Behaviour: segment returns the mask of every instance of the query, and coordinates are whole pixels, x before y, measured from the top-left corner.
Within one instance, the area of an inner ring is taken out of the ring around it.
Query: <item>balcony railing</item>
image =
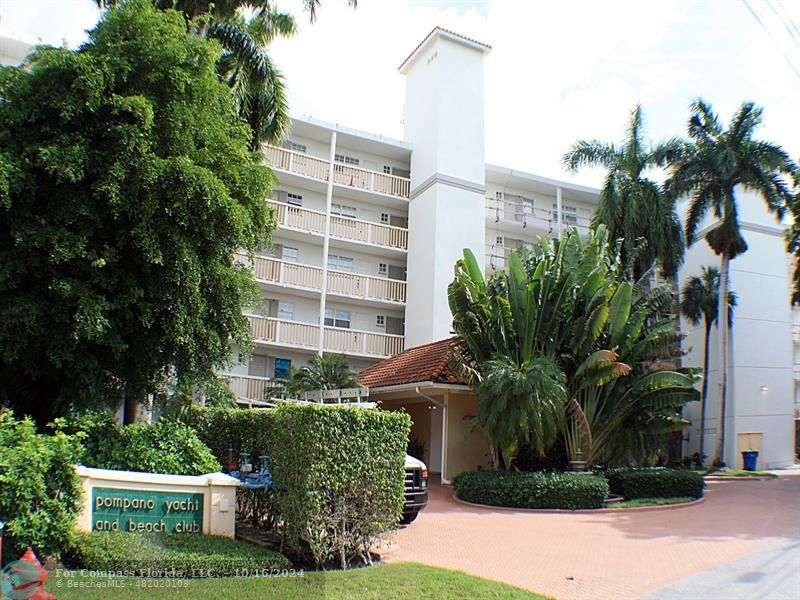
[[[268,397],[268,390],[276,389],[276,382],[270,378],[248,375],[234,375],[226,374],[224,378],[228,379],[230,388],[238,399],[246,401],[265,402]]]
[[[334,184],[405,198],[409,198],[410,179],[337,163],[334,167]],[[329,174],[329,161],[290,150],[269,145],[264,147],[264,152],[267,163],[275,169],[293,173],[328,182]]]
[[[332,270],[328,270],[328,293],[362,299],[406,303],[406,282],[354,273]],[[258,280],[321,292],[322,268],[298,263],[289,262],[270,257],[256,256],[253,265],[254,274]],[[246,263],[247,258],[240,254],[241,259]]]
[[[558,228],[558,216],[557,211],[536,207],[530,202],[506,199],[500,199],[488,197],[486,201],[487,214],[496,221],[508,221],[520,223],[525,227],[534,227],[540,229],[546,229],[552,233],[556,233]],[[570,212],[564,211],[562,206],[562,230],[566,230],[572,227],[577,227],[582,234],[588,231],[591,222],[589,218]]]
[[[388,248],[407,250],[408,229],[336,215],[331,215],[331,237],[339,239],[366,243]],[[324,235],[325,229],[325,213],[292,205],[282,203],[267,199],[267,204],[275,211],[276,219],[282,226],[304,231],[319,235]]]
[[[325,327],[323,350],[327,351],[381,358],[390,357],[404,350],[404,336],[330,327]],[[251,324],[251,331],[256,342],[272,343],[293,346],[313,350],[318,349],[319,333],[319,326],[310,324],[253,315],[246,315]]]

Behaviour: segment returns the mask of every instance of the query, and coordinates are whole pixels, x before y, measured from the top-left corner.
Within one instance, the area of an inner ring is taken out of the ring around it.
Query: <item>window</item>
[[[379,263],[378,268],[378,274],[383,276],[387,275],[388,271],[388,267],[386,263]]]
[[[390,223],[390,215],[387,213],[381,213],[380,218],[380,222],[386,224]]]
[[[296,143],[290,140],[288,140],[283,143],[283,147],[293,151],[302,153],[306,153],[307,149],[306,145]]]
[[[291,360],[283,358],[275,358],[274,378],[279,379],[287,379],[291,368]]]
[[[360,164],[360,160],[357,158],[352,156],[336,153],[335,156],[335,162],[341,163],[343,164],[357,166]]]
[[[328,254],[328,269],[349,272],[353,272],[354,259],[350,257]]]
[[[331,203],[331,214],[346,217],[352,218],[356,218],[356,208],[351,206],[344,205],[336,203]]]
[[[325,314],[325,326],[349,329],[351,322],[351,315],[350,311],[346,311],[330,309],[326,309]]]
[[[577,208],[573,206],[562,205],[563,215],[562,222],[566,224],[576,226],[578,222],[577,215]],[[558,219],[558,208],[557,203],[553,203],[553,213],[556,220]]]
[[[376,318],[376,326],[382,328],[386,327],[385,326],[385,317],[382,315],[377,315]]]
[[[303,199],[302,195],[294,193],[287,193],[287,204],[300,207],[302,204],[302,199]]]
[[[298,262],[299,252],[297,248],[289,247],[284,246],[282,249],[281,258],[284,261],[289,262],[296,263]]]
[[[294,319],[294,304],[289,302],[284,302],[279,302],[278,317],[279,319],[293,321]]]

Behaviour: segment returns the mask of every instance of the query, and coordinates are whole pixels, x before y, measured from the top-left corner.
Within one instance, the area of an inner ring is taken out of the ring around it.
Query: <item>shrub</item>
[[[639,469],[610,469],[604,473],[608,480],[611,493],[622,495],[627,500],[642,498],[690,497],[696,499],[702,497],[705,484],[702,474],[697,472],[683,469],[651,468]]]
[[[316,565],[325,565],[334,561],[343,569],[356,558],[370,563],[369,550],[381,534],[397,525],[404,502],[404,458],[411,423],[408,414],[355,407],[327,407],[312,405],[282,405],[273,411],[268,443],[275,493],[274,504],[284,523],[284,540],[290,550],[300,553],[308,552]]]
[[[72,535],[74,522],[81,508],[82,485],[73,465],[79,452],[78,442],[60,431],[51,435],[37,434],[34,423],[30,419],[15,420],[10,411],[0,410],[0,518],[6,525],[3,547],[3,559],[10,560],[16,558],[30,545],[38,555],[58,557],[62,549],[68,547]]]
[[[69,558],[71,566],[97,571],[116,572],[127,575],[140,575],[182,577],[208,577],[251,574],[290,568],[291,564],[285,556],[276,552],[219,536],[168,534],[142,536],[126,532],[76,533],[74,546]]]
[[[228,451],[233,449],[233,459],[238,460],[239,451],[246,450],[255,458],[262,454],[269,453],[269,436],[272,425],[272,411],[260,409],[212,408],[192,406],[184,417],[184,421],[195,430],[198,436],[216,455],[224,465],[227,461]]]
[[[456,496],[465,501],[502,507],[552,509],[586,509],[601,508],[608,493],[608,482],[602,477],[581,473],[533,472],[480,471],[461,473],[453,479]]]
[[[57,420],[55,424],[58,430],[72,434],[79,438],[83,447],[79,460],[83,465],[99,468],[184,475],[195,475],[219,471],[221,467],[209,449],[200,439],[191,427],[179,422],[164,418],[152,425],[136,423],[121,427],[116,425],[113,415],[107,412],[88,412],[80,415]]]

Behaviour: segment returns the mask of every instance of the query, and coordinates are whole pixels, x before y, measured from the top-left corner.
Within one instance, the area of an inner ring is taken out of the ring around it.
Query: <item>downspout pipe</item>
[[[421,391],[419,386],[415,386],[415,393],[429,401],[433,404],[442,408],[442,412],[441,449],[441,458],[440,470],[441,478],[443,483],[446,481],[445,476],[445,470],[446,440],[445,438],[446,434],[447,408],[445,403],[435,399]]]

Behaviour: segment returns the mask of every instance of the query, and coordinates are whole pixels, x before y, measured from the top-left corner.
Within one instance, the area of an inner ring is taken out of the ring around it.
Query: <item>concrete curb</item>
[[[694,506],[703,503],[706,498],[702,497],[691,502],[666,505],[623,508],[583,509],[534,509],[505,507],[474,503],[461,500],[454,494],[452,498],[456,502],[467,506],[512,512],[517,512],[539,514],[596,514],[638,512],[668,510],[676,509]]]
[[[704,476],[704,481],[717,482],[746,481],[768,481],[778,479],[778,476],[773,477],[757,476],[731,477],[733,476],[715,476]]]

